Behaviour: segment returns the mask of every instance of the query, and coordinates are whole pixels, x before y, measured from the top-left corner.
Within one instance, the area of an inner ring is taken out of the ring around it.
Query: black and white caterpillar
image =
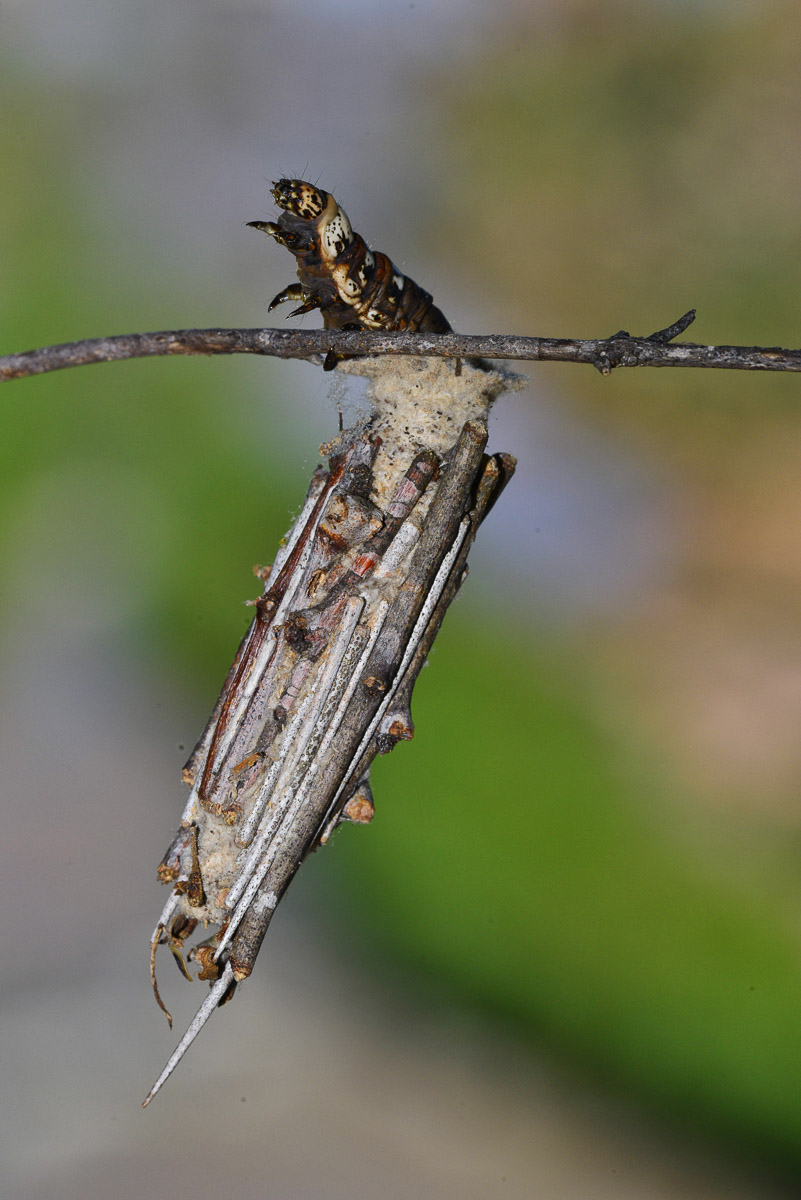
[[[284,210],[277,222],[254,221],[247,224],[269,234],[295,256],[299,281],[282,289],[271,302],[269,310],[286,301],[301,301],[288,316],[295,316],[320,308],[325,328],[341,330],[358,329],[444,333],[451,331],[451,326],[428,292],[399,270],[385,253],[370,250],[362,237],[354,231],[347,215],[330,193],[298,179],[282,179],[273,184],[272,193],[277,205]]]

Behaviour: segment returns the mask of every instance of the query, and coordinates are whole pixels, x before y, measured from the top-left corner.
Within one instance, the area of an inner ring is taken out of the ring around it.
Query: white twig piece
[[[160,1075],[143,1102],[142,1107],[146,1107],[155,1096],[172,1073],[213,1012],[233,982],[233,973],[231,967],[227,965],[222,974],[213,986]]]

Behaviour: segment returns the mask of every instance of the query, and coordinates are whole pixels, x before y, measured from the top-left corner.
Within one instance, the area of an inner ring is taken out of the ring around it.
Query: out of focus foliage
[[[570,646],[544,634],[526,647],[453,621],[418,691],[418,740],[375,774],[379,816],[368,848],[343,834],[337,850],[379,947],[401,948],[409,962],[450,980],[456,988],[678,1114],[794,1162],[801,1161],[799,865],[801,674],[801,395],[796,377],[673,371],[620,373],[611,387],[590,372],[538,370],[564,403],[672,476],[681,517],[682,550],[671,581],[617,616],[573,631]],[[786,6],[746,6],[727,17],[721,6],[663,6],[571,4],[549,23],[526,15],[488,52],[431,83],[448,146],[445,212],[437,248],[461,264],[469,286],[502,305],[504,329],[595,337],[624,327],[645,335],[694,305],[700,315],[687,340],[798,345],[801,332],[801,74],[801,12]],[[465,248],[466,199],[485,216]]]
[[[128,593],[141,620],[140,635],[197,682],[214,689],[250,617],[241,601],[259,592],[249,568],[281,539],[289,520],[287,497],[301,502],[309,476],[308,463],[277,454],[266,469],[258,447],[273,410],[276,436],[280,441],[281,413],[263,365],[239,360],[163,359],[112,364],[21,381],[5,388],[0,456],[0,533],[7,563],[21,553],[21,540],[42,546],[39,586],[59,602],[59,574],[91,571],[94,585]],[[187,277],[166,256],[158,278],[146,273],[143,255],[122,236],[115,214],[93,193],[91,211],[86,211],[87,179],[73,161],[72,126],[92,120],[98,98],[69,92],[41,107],[34,88],[9,81],[0,99],[6,119],[0,125],[0,200],[3,273],[2,340],[8,350],[108,333],[196,324],[204,287],[210,306],[215,280]],[[38,138],[25,135],[32,125]]]
[[[797,862],[754,839],[750,846],[676,820],[664,774],[644,762],[632,763],[632,746],[610,735],[585,697],[586,676],[578,663],[543,646],[522,647],[456,621],[445,632],[419,687],[414,713],[419,729],[415,742],[372,771],[378,813],[371,834],[342,831],[329,869],[343,874],[353,897],[358,930],[369,930],[369,953],[383,959],[400,951],[408,966],[449,984],[453,996],[470,999],[609,1081],[622,1082],[674,1116],[736,1140],[739,1148],[797,1162],[801,1119],[796,1083],[801,1061],[797,1032],[801,987],[798,918],[801,895]]]
[[[629,609],[556,635],[507,617],[470,624],[468,607],[448,619],[417,699],[418,737],[374,771],[379,815],[370,833],[344,833],[312,867],[352,894],[351,923],[367,946],[446,980],[456,993],[676,1113],[779,1157],[801,1163],[801,973],[799,823],[801,684],[801,408],[796,378],[678,371],[618,373],[610,381],[567,366],[539,373],[563,404],[672,476],[680,515],[682,548],[671,580]],[[527,7],[474,56],[424,79],[433,156],[445,163],[429,242],[510,331],[582,336],[651,331],[698,307],[697,340],[774,344],[800,341],[801,13],[792,6],[673,5],[667,21],[663,6],[569,3],[529,17]],[[212,696],[248,616],[239,602],[256,591],[248,567],[277,543],[302,495],[312,460],[294,463],[278,450],[254,449],[253,429],[283,398],[269,395],[274,366],[254,362],[156,360],[100,367],[17,383],[4,390],[0,450],[0,535],[5,561],[18,561],[21,544],[38,546],[36,570],[25,579],[60,603],[60,580],[76,563],[101,588],[120,578],[140,600],[133,623],[146,653]],[[23,79],[0,78],[0,226],[2,343],[9,351],[88,335],[200,323],[216,280],[172,270],[167,247],[157,280],[101,202],[86,212],[87,180],[64,131],[97,118],[94,95],[52,87],[46,104]],[[309,432],[310,451],[331,430]]]
[[[740,6],[729,16],[720,5],[674,5],[668,22],[663,5],[573,3],[553,24],[521,16],[518,29],[457,75],[437,82],[448,142],[447,209],[438,246],[506,302],[507,326],[526,332],[601,337],[624,326],[644,336],[694,306],[700,315],[685,339],[714,343],[797,345],[801,282],[798,269],[801,111],[801,13],[787,6]],[[681,371],[636,373],[616,378],[614,389],[589,385],[585,372],[560,375],[559,387],[607,427],[615,422],[629,438],[646,440],[650,453],[699,461],[704,476],[712,465],[735,470],[730,457],[798,420],[796,379]],[[465,196],[486,215],[465,253]]]

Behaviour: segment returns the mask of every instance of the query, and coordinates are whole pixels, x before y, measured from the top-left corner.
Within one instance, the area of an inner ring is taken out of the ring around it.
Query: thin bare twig
[[[252,329],[175,330],[108,337],[63,344],[0,357],[0,382],[74,366],[148,356],[247,353],[320,362],[330,352],[342,356],[365,355],[405,355],[467,359],[480,357],[499,360],[579,362],[591,365],[607,376],[617,366],[687,367],[769,371],[801,371],[801,349],[672,343],[695,319],[695,310],[691,310],[671,326],[640,339],[623,330],[605,339],[567,339],[502,335],[428,334],[407,332]]]

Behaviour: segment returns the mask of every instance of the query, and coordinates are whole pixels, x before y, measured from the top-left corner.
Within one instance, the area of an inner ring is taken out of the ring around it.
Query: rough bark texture
[[[74,366],[145,356],[247,353],[322,362],[328,356],[364,355],[419,356],[465,359],[480,357],[501,360],[574,362],[592,365],[604,375],[619,367],[684,367],[768,371],[801,371],[801,350],[776,347],[713,345],[671,342],[690,324],[690,312],[666,329],[645,337],[633,337],[625,331],[600,339],[546,338],[496,334],[482,335],[360,331],[251,329],[193,329],[122,335],[51,346],[0,357],[0,382]]]

